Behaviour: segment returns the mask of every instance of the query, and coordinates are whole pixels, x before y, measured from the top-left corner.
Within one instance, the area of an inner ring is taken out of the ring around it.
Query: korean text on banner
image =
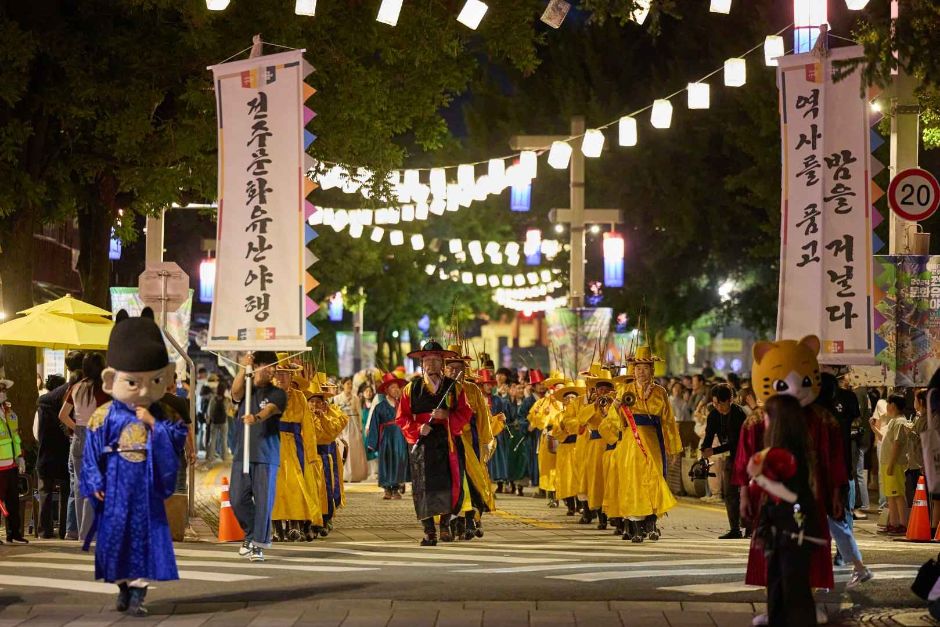
[[[819,361],[828,364],[874,364],[872,329],[872,270],[868,109],[859,68],[835,83],[832,77],[839,62],[863,56],[861,46],[833,49],[826,58],[810,53],[780,57],[778,71],[782,150],[782,205],[780,274],[777,337],[792,339],[815,333],[823,341]]]
[[[304,158],[303,81],[303,49],[212,66],[217,103],[219,185],[216,278],[207,350],[303,350],[305,343],[303,288],[304,278],[303,168]]]

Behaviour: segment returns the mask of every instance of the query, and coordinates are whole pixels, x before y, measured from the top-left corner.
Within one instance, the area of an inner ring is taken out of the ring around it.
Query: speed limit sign
[[[908,221],[921,221],[930,217],[940,206],[940,185],[935,177],[925,170],[918,168],[911,168],[902,171],[891,180],[888,190],[888,198],[891,209],[898,215]]]

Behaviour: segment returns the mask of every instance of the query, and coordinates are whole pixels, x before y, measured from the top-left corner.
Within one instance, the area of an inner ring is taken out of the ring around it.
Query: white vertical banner
[[[216,278],[207,349],[216,351],[247,350],[303,350],[305,346],[304,292],[304,184],[303,50],[292,51],[212,66],[217,103],[218,149],[218,213]]]
[[[874,364],[872,320],[872,223],[870,189],[868,105],[859,68],[835,83],[833,77],[841,61],[862,57],[863,51],[860,46],[832,49],[825,58],[810,53],[780,57],[778,71],[782,151],[782,200],[780,278],[777,330],[778,339],[796,339],[813,333],[822,340],[819,362],[827,364]]]

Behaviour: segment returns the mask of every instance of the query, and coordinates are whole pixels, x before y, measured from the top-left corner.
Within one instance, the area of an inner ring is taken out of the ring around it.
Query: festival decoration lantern
[[[550,166],[556,169],[567,169],[572,151],[570,144],[562,141],[554,141],[551,146],[548,158],[548,162]]]
[[[216,262],[214,258],[207,258],[200,263],[199,270],[200,287],[199,292],[200,301],[206,303],[211,303],[214,299],[214,289],[216,270]]]
[[[605,139],[602,131],[595,129],[590,129],[585,132],[582,141],[581,150],[585,157],[594,158],[599,157],[602,151]]]
[[[776,35],[770,35],[765,38],[764,49],[765,65],[769,67],[774,67],[778,66],[777,58],[785,55],[784,42],[783,37]]]
[[[651,112],[651,123],[654,128],[663,129],[667,129],[671,126],[671,122],[673,107],[669,100],[665,99],[658,99],[654,101]]]
[[[208,10],[217,11],[224,11],[228,6],[231,0],[206,0],[206,5]]]
[[[635,146],[637,143],[637,124],[636,119],[630,116],[622,116],[618,123],[618,128],[619,142],[620,146],[627,147]]]
[[[413,234],[410,239],[413,250],[418,251],[423,250],[425,246],[424,238],[422,234],[418,233],[419,234]]]
[[[794,50],[797,54],[811,51],[819,34],[821,24],[828,24],[828,0],[794,0],[793,4],[794,26]]]
[[[604,279],[605,286],[610,287],[623,287],[624,283],[624,243],[623,236],[615,232],[608,232],[603,234]]]
[[[468,0],[457,17],[457,21],[463,24],[472,30],[476,30],[485,14],[488,9],[488,5],[478,0]]]
[[[688,98],[688,109],[708,109],[710,105],[710,87],[708,83],[702,82],[694,82],[688,84],[687,88]]]
[[[732,0],[711,0],[710,5],[710,12],[717,13],[725,14],[729,14],[731,10]]]
[[[343,315],[344,302],[342,292],[336,292],[329,300],[327,309],[328,315],[328,319],[333,322],[338,322],[342,321]]]
[[[402,0],[382,0],[376,20],[379,22],[396,27],[402,5]]]
[[[295,15],[314,16],[316,9],[316,0],[296,0],[295,5]]]
[[[724,64],[724,84],[729,87],[736,87],[743,86],[746,82],[746,63],[744,58],[728,58]]]
[[[403,244],[404,240],[404,233],[400,230],[391,230],[389,236],[390,234],[389,240],[391,245],[395,246],[399,246]]]

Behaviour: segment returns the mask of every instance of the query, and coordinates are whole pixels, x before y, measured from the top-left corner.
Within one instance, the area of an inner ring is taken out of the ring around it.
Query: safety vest
[[[11,410],[0,407],[0,462],[12,460],[21,455],[21,440],[18,429],[18,419],[15,413]]]

